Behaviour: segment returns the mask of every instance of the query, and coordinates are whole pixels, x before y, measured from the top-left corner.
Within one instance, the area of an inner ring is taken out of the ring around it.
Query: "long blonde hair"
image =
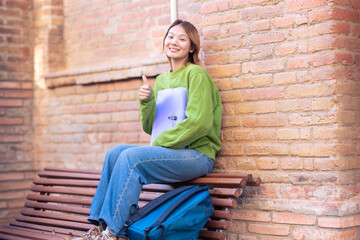
[[[166,38],[171,28],[177,25],[181,25],[189,37],[190,39],[191,44],[190,48],[195,50],[191,53],[190,51],[188,61],[194,64],[202,66],[202,63],[199,57],[200,45],[200,39],[198,31],[194,25],[189,22],[178,19],[172,23],[168,29],[163,40],[163,48],[164,50],[165,42]],[[172,66],[171,61],[169,57],[167,57],[170,64],[172,70]]]

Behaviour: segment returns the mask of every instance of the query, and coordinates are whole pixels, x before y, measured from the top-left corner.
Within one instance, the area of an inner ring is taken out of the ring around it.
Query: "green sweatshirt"
[[[174,126],[159,134],[156,139],[152,142],[152,146],[161,146],[169,148],[178,149],[185,147],[196,150],[215,160],[215,155],[221,148],[221,142],[219,137],[220,133],[222,108],[221,99],[218,90],[210,77],[202,67],[194,64],[188,63],[186,67],[182,67],[174,72],[167,72],[162,74],[157,77],[154,89],[152,89],[151,94],[146,100],[140,100],[140,116],[143,129],[146,133],[151,134],[156,112],[156,100],[157,92],[163,89],[172,88],[185,87],[187,91],[187,107],[185,113],[186,119]]]

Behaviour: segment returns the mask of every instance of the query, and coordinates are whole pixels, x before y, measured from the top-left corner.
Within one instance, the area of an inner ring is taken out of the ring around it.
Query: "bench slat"
[[[221,187],[240,188],[244,188],[246,185],[246,180],[243,178],[198,178],[194,180],[187,182],[190,184],[200,185],[207,184],[212,185],[215,187]]]
[[[77,197],[51,196],[45,195],[29,194],[27,197],[28,201],[29,200],[44,202],[64,203],[76,204],[81,205],[89,205],[90,207],[92,200],[92,198],[88,197]]]
[[[60,233],[68,235],[70,235],[70,231],[73,236],[80,236],[84,234],[86,232],[84,231],[71,230],[64,228],[60,228],[51,226],[46,226],[35,224],[24,222],[14,221],[10,221],[9,225],[11,226],[15,226],[27,229],[33,229],[47,232],[51,232],[55,231],[56,233]]]
[[[86,231],[92,227],[94,225],[90,224],[73,222],[67,221],[50,219],[37,217],[20,216],[15,219],[18,221],[24,222],[35,223],[40,224],[48,226],[54,226],[63,227],[71,229],[82,230]]]
[[[96,174],[90,173],[85,173],[67,172],[49,171],[39,171],[38,175],[41,177],[53,178],[57,178],[76,179],[97,180],[100,180],[100,176],[101,177],[100,173]]]
[[[72,214],[64,214],[52,212],[35,210],[31,209],[22,209],[21,212],[22,215],[28,216],[41,217],[54,219],[72,221],[86,223],[88,223],[87,218],[87,216]]]
[[[87,173],[94,174],[99,174],[99,171],[86,170],[76,169],[68,169],[52,167],[45,167],[44,170],[48,171],[65,172],[82,173],[84,173],[89,174]]]
[[[36,185],[31,187],[31,190],[35,192],[53,193],[68,194],[75,195],[90,196],[94,196],[96,189],[77,188],[73,187],[45,187]]]
[[[62,240],[64,239],[64,235],[60,236],[52,236],[51,234],[38,231],[39,232],[34,231],[22,230],[15,227],[7,226],[5,227],[0,229],[0,232],[3,233],[10,235],[16,236],[18,237],[22,237],[22,239],[26,239],[43,240],[47,240],[51,239],[58,240]]]
[[[230,228],[230,222],[226,221],[218,221],[210,220],[204,225],[208,228],[212,228],[226,230]]]
[[[74,213],[88,215],[89,215],[90,211],[90,209],[89,208],[85,208],[67,205],[53,204],[36,202],[34,201],[27,200],[26,202],[25,200],[25,207],[31,208],[35,208],[48,210],[63,211],[61,212]]]
[[[2,233],[1,232],[0,230],[0,239],[15,240],[24,240],[24,239],[23,237],[19,237],[6,234]]]
[[[88,187],[95,187],[95,189],[98,185],[99,181],[95,180],[86,180],[68,179],[50,179],[42,178],[38,178],[34,180],[33,183],[37,185],[44,185],[69,186]]]
[[[212,240],[225,240],[226,238],[226,236],[224,232],[220,232],[205,230],[201,230],[198,237],[207,239]]]

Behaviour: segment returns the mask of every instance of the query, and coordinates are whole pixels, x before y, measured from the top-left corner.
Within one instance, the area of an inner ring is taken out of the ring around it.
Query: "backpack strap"
[[[166,219],[177,207],[190,198],[197,193],[203,191],[210,189],[214,188],[213,187],[209,185],[205,185],[203,186],[195,187],[188,192],[184,195],[182,196],[169,206],[169,208],[164,211],[158,218],[154,224],[153,224],[149,227],[145,229],[145,240],[147,236],[149,232],[149,231],[159,225],[165,228],[161,225]],[[164,229],[163,238],[161,239],[165,239],[166,234]]]
[[[125,231],[131,224],[141,219],[156,208],[168,200],[181,193],[195,187],[196,186],[191,185],[190,186],[186,186],[175,189],[168,192],[158,197],[151,201],[139,210],[134,213],[125,223],[121,230],[119,231],[121,232]]]

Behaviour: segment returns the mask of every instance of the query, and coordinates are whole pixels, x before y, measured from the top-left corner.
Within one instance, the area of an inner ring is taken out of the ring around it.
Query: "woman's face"
[[[183,61],[187,61],[189,54],[189,52],[194,52],[191,48],[191,42],[189,37],[182,26],[178,25],[176,25],[169,30],[168,34],[165,39],[164,44],[164,50],[166,55],[173,61],[179,62]]]

